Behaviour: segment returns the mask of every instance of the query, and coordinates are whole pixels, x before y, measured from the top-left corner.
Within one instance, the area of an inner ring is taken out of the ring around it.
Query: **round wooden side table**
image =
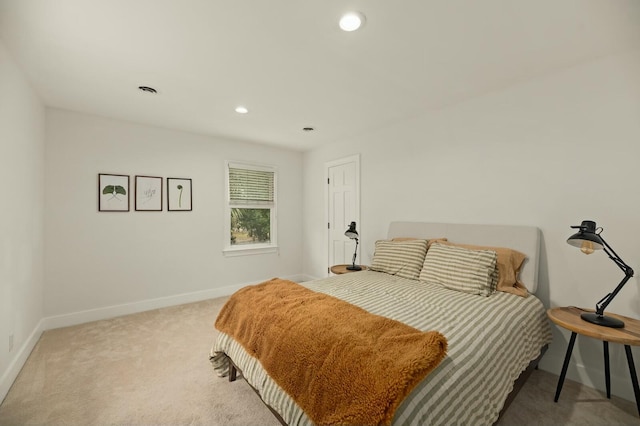
[[[605,369],[605,375],[607,398],[610,398],[609,342],[622,344],[624,345],[637,406],[640,416],[640,390],[630,345],[640,346],[640,320],[606,312],[607,316],[616,317],[624,322],[624,328],[613,328],[594,324],[584,320],[579,316],[585,312],[593,312],[593,310],[583,309],[575,307],[559,307],[547,310],[548,316],[555,324],[572,332],[559,379],[554,400],[557,402],[561,392],[577,334],[599,339],[603,342]]]
[[[341,264],[339,265],[335,265],[331,266],[330,271],[334,274],[338,274],[336,275],[354,272],[358,272],[359,271],[351,270],[347,269],[347,267],[353,266],[350,264]],[[364,265],[359,265],[363,271],[368,269],[368,267]]]

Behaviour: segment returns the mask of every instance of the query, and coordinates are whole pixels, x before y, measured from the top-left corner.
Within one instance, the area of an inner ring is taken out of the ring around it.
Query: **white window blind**
[[[224,250],[225,255],[231,256],[277,252],[277,189],[278,183],[277,168],[272,166],[242,163],[226,162],[226,179],[227,187],[224,238],[225,236]]]
[[[257,170],[246,168],[239,168],[229,165],[229,190],[230,202],[233,204],[247,204],[274,205],[274,171]]]

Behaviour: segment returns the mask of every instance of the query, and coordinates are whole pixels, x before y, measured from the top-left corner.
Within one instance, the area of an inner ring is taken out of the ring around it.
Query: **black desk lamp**
[[[345,233],[345,237],[346,236],[351,239],[355,239],[356,243],[355,249],[352,260],[352,265],[346,267],[347,270],[358,271],[362,270],[361,266],[355,264],[356,256],[357,256],[358,238],[359,234],[356,230],[356,222],[351,222],[350,226]]]
[[[603,326],[615,328],[624,328],[624,322],[616,318],[604,316],[604,310],[619,292],[625,284],[634,274],[633,269],[626,264],[605,241],[600,235],[604,228],[596,228],[596,223],[593,221],[582,221],[581,226],[570,226],[574,229],[580,229],[577,233],[568,238],[567,243],[573,246],[580,248],[583,253],[590,254],[597,250],[602,249],[609,257],[625,274],[625,276],[615,289],[599,301],[596,305],[596,313],[585,313],[581,314],[581,318],[586,321]]]

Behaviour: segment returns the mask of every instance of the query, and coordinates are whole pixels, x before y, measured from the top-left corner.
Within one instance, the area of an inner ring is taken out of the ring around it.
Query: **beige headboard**
[[[429,239],[445,237],[452,242],[512,248],[526,254],[527,258],[520,272],[520,278],[530,292],[534,294],[537,289],[540,240],[540,230],[536,227],[529,226],[495,225],[452,224],[442,223],[414,222],[393,222],[389,224],[388,238],[403,237],[409,237]]]

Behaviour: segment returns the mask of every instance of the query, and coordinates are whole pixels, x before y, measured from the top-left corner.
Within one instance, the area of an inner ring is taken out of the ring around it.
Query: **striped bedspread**
[[[550,327],[542,303],[533,296],[524,298],[506,293],[498,292],[489,297],[468,294],[420,281],[410,280],[378,272],[362,271],[304,283],[309,289],[332,295],[376,314],[397,320],[422,330],[437,330],[445,336],[449,343],[448,354],[438,367],[407,396],[396,412],[393,424],[400,425],[489,425],[495,423],[514,382],[529,363],[539,355],[541,347],[551,341]],[[211,361],[220,376],[228,370],[227,355],[232,358],[250,384],[259,391],[264,401],[277,411],[289,425],[311,425],[311,421],[295,403],[264,371],[256,360],[248,355],[241,346],[221,332],[211,351]]]

